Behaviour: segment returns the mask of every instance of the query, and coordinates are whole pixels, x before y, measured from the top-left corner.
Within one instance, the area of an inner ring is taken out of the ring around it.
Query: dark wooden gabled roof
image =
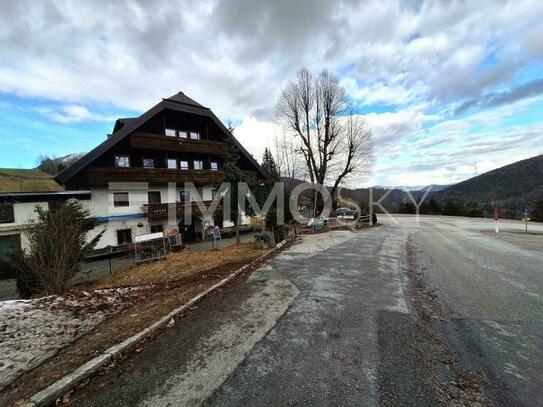
[[[92,150],[58,174],[55,178],[59,183],[64,184],[100,156],[137,129],[139,127],[164,109],[167,109],[206,116],[216,123],[223,133],[229,138],[233,140],[243,156],[247,158],[263,178],[270,179],[269,175],[258,163],[252,156],[239,142],[210,109],[203,106],[181,92],[163,100],[141,115],[137,118],[126,118],[117,120],[114,128],[114,132],[104,141]]]
[[[200,104],[191,98],[187,96],[182,92],[179,92],[175,94],[169,97],[170,98],[162,99],[165,100],[183,104],[207,109],[206,107]]]
[[[114,126],[113,133],[114,133],[119,130],[126,125],[131,122],[137,120],[137,118],[121,118],[117,119]]]

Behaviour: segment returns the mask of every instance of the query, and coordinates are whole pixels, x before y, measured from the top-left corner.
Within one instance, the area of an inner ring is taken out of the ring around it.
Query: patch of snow
[[[141,295],[141,287],[135,288],[127,287],[123,288],[97,290],[91,293],[87,292],[72,292],[62,296],[50,296],[29,300],[12,300],[0,302],[0,364],[0,390],[21,374],[37,366],[82,335],[95,327],[107,318],[125,308]]]

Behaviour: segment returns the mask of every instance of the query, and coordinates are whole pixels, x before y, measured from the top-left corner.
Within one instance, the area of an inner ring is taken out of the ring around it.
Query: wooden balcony
[[[177,152],[195,153],[202,154],[222,155],[224,152],[224,143],[218,141],[206,140],[200,140],[182,139],[175,137],[171,137],[149,133],[136,132],[130,135],[130,147],[140,149],[157,150]]]
[[[163,203],[159,204],[147,204],[143,206],[145,214],[145,216],[149,218],[149,220],[164,219],[168,217],[170,208],[170,205],[175,207],[176,218],[181,218],[185,215],[186,206],[185,208],[186,202],[178,202],[174,204]],[[200,216],[202,215],[201,211],[198,206],[195,202],[190,202],[192,215],[196,216]],[[202,201],[208,209],[212,201]],[[222,208],[219,204],[218,209]]]
[[[95,167],[88,170],[88,181],[91,186],[104,186],[111,182],[146,182],[156,184],[164,184],[170,182],[192,182],[196,184],[213,184],[222,182],[225,174],[221,171],[203,170],[185,170],[158,168],[153,169],[139,168],[123,168]]]

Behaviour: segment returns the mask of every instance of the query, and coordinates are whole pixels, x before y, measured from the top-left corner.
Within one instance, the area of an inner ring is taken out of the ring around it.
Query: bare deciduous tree
[[[282,136],[276,135],[274,141],[274,153],[275,159],[280,175],[289,179],[293,179],[303,177],[303,172],[304,164],[299,153],[301,150],[298,142],[288,135],[284,129],[281,135]]]
[[[103,235],[103,230],[87,242],[87,233],[98,225],[96,219],[90,216],[90,212],[82,207],[80,202],[72,200],[54,204],[48,209],[36,205],[37,220],[30,222],[25,234],[28,242],[28,248],[15,256],[11,261],[10,267],[15,271],[21,296],[26,297],[39,293],[46,294],[61,294],[68,290],[71,279],[79,272],[80,263],[95,246]]]
[[[367,173],[373,162],[373,153],[372,133],[358,114],[354,114],[347,100],[344,88],[340,86],[336,77],[326,70],[316,77],[304,68],[297,73],[295,80],[290,81],[281,94],[276,106],[276,116],[295,139],[300,140],[298,152],[303,158],[311,182],[323,185],[327,183],[332,184],[331,193],[333,197],[339,185],[350,177]]]

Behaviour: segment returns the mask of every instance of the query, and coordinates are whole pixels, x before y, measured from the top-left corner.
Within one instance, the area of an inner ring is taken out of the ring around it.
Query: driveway
[[[427,217],[417,223],[411,216],[383,219],[384,227],[353,232],[338,231],[308,236],[252,274],[248,280],[229,287],[194,309],[163,334],[71,395],[73,405],[101,406],[120,405],[318,405],[364,405],[507,404],[536,405],[543,392],[542,362],[543,358],[542,312],[543,308],[542,236],[517,234],[522,224],[503,225],[499,237],[492,233],[493,223],[487,220]]]

